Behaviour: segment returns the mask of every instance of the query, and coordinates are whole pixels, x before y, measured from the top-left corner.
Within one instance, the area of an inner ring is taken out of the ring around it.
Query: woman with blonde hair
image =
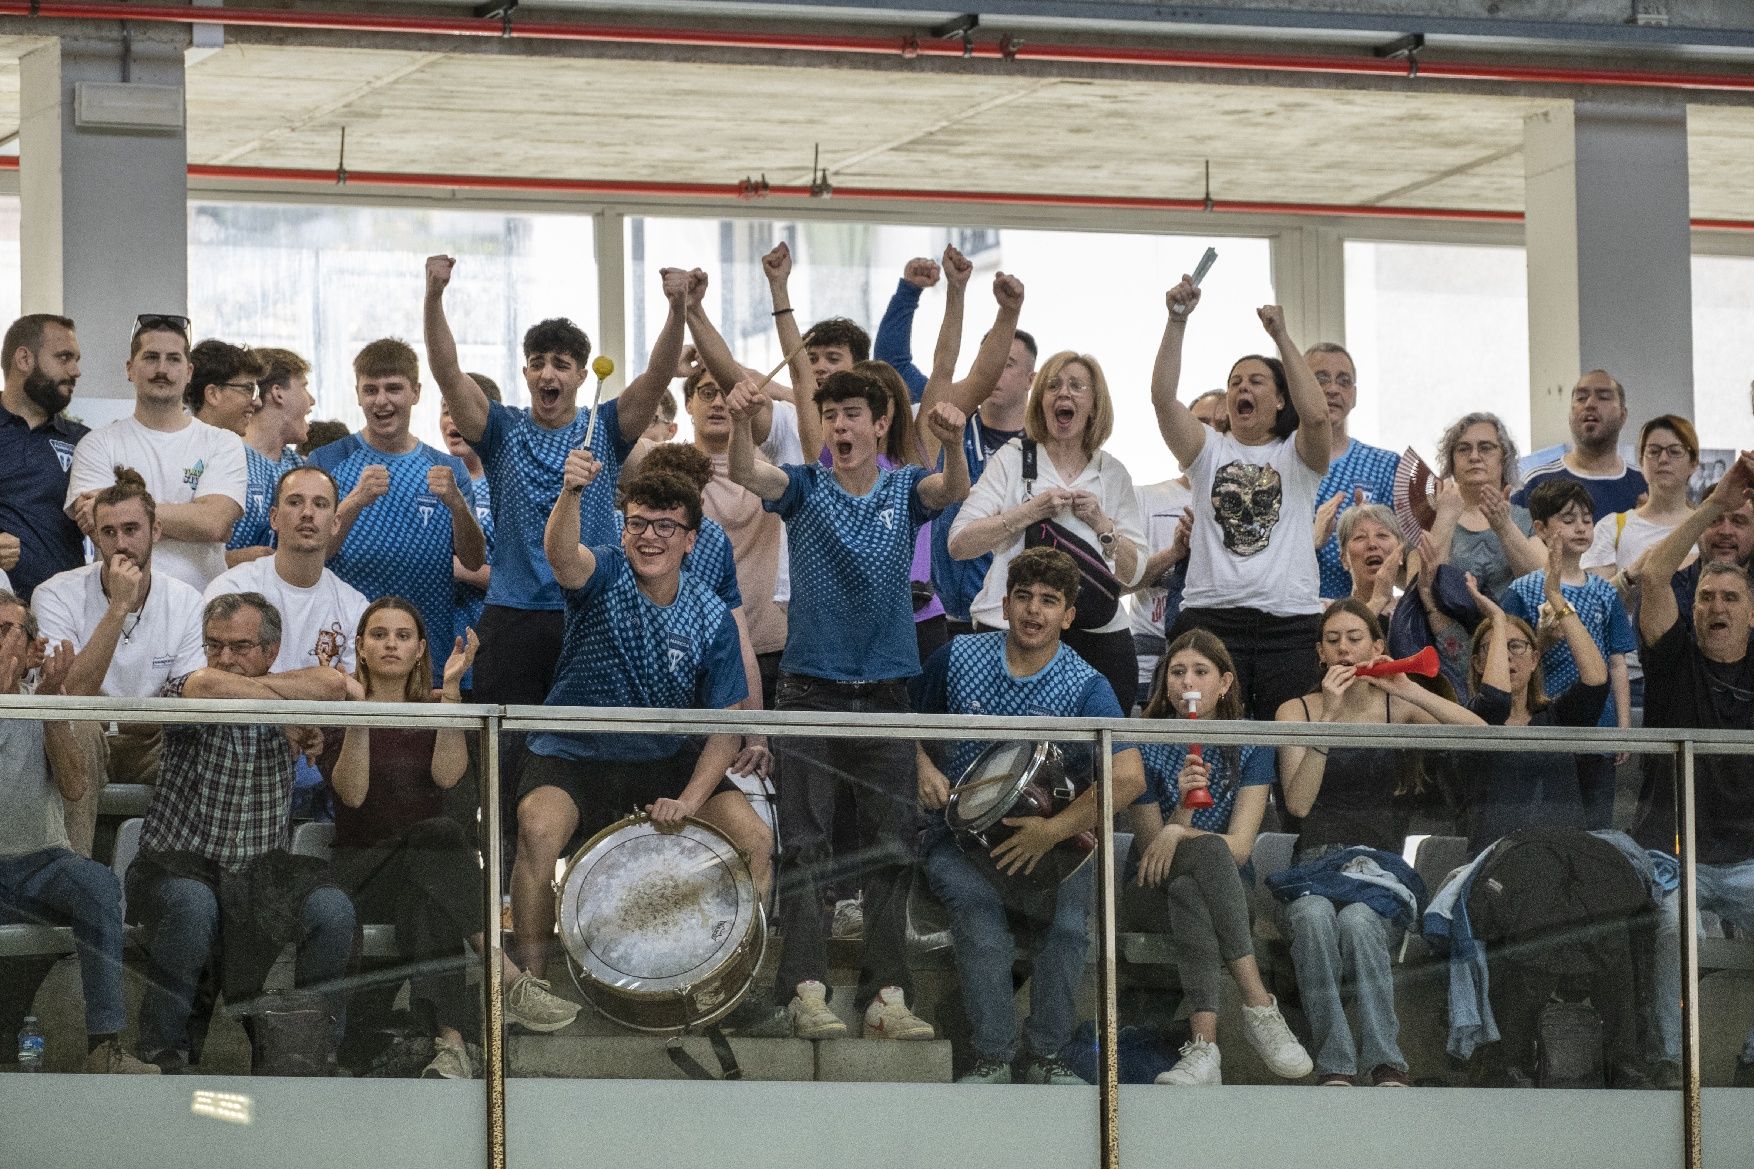
[[[1112,401],[1100,364],[1090,355],[1065,350],[1044,360],[1038,372],[1025,410],[1025,434],[995,452],[950,529],[949,552],[961,561],[992,553],[994,559],[970,611],[977,628],[1004,629],[1003,603],[1008,564],[1025,547],[1052,546],[1066,552],[1080,568],[1081,580],[1073,626],[1062,640],[1108,680],[1125,710],[1133,706],[1138,690],[1137,663],[1129,616],[1119,602],[1121,594],[1139,583],[1146,563],[1145,540],[1133,479],[1120,461],[1102,449],[1114,426]]]

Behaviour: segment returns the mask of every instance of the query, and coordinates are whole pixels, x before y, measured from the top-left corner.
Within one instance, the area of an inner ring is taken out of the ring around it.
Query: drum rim
[[[946,825],[953,831],[965,833],[977,833],[986,831],[1008,815],[1017,797],[1036,777],[1047,762],[1060,754],[1058,747],[1052,741],[1044,740],[1035,743],[1028,762],[1022,772],[1014,778],[1007,792],[1011,798],[997,800],[992,807],[978,818],[964,822],[955,819],[955,813],[960,805],[958,789],[969,774],[994,751],[1013,746],[1017,740],[992,743],[980,753],[952,786],[943,813]]]
[[[644,811],[637,811],[592,835],[570,858],[558,883],[556,902],[557,933],[576,983],[598,1010],[615,1022],[642,1030],[650,1030],[603,1009],[582,979],[598,990],[620,996],[629,1002],[657,1003],[676,998],[686,1000],[692,991],[731,965],[755,935],[760,935],[759,946],[765,951],[765,914],[745,857],[725,833],[716,826],[695,817],[686,817],[683,828],[667,834]],[[689,826],[705,831],[711,841],[721,846],[720,860],[725,863],[738,890],[735,942],[719,951],[725,956],[709,973],[671,976],[663,979],[642,980],[636,988],[598,976],[583,955],[591,955],[591,949],[574,924],[567,905],[578,900],[571,881],[580,864],[595,850],[621,832],[646,826],[659,835],[680,835]]]

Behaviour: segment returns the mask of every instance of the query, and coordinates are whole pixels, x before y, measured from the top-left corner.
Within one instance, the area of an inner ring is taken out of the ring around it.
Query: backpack
[[[1119,611],[1120,597],[1125,590],[1109,567],[1109,562],[1101,552],[1054,520],[1039,520],[1030,524],[1024,534],[1024,547],[1031,548],[1042,546],[1050,547],[1069,555],[1080,573],[1080,585],[1075,601],[1074,630],[1094,630],[1112,622]],[[1025,485],[1025,500],[1031,497],[1037,474],[1037,443],[1027,438],[1022,441],[1022,473]]]

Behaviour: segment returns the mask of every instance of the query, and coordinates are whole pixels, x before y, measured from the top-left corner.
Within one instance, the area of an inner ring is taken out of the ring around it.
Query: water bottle
[[[18,1034],[18,1063],[20,1072],[39,1072],[43,1071],[45,1052],[45,1038],[40,1030],[38,1020],[33,1014],[24,1019],[22,1028]]]

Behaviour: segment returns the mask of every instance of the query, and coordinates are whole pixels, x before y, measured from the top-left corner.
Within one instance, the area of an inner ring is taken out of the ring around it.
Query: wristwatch
[[[1114,557],[1114,548],[1116,541],[1116,532],[1112,529],[1098,534],[1098,539],[1104,559],[1112,561]]]

